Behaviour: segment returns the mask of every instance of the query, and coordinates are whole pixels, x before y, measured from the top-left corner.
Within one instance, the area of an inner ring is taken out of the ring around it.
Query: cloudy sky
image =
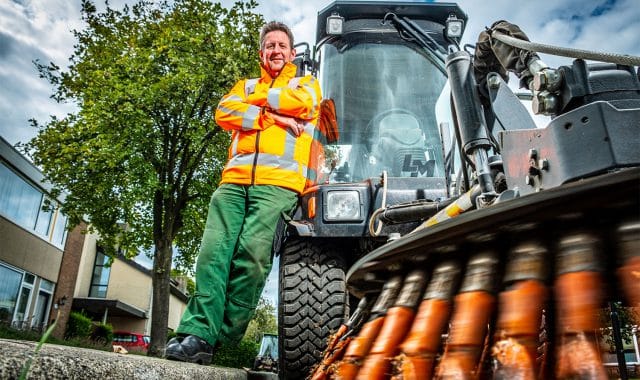
[[[65,69],[68,64],[68,57],[72,54],[75,41],[71,30],[85,27],[80,19],[80,0],[0,0],[0,135],[11,144],[28,141],[36,132],[27,122],[32,117],[44,124],[51,115],[63,116],[74,109],[69,106],[57,104],[50,99],[52,89],[44,79],[40,79],[32,61],[53,62]],[[640,56],[640,2],[636,0],[484,0],[459,0],[459,4],[469,17],[463,43],[473,43],[482,29],[497,20],[504,19],[519,25],[532,41],[561,46]],[[285,0],[259,0],[260,5],[257,11],[263,14],[267,20],[275,19],[286,23],[292,27],[297,41],[313,42],[317,13],[334,0],[299,1]],[[569,59],[542,55],[543,60],[552,66],[568,63]],[[133,0],[110,0],[111,8],[121,8],[125,3],[134,4]],[[268,281],[269,295],[277,291],[277,281],[272,278]],[[104,10],[104,0],[95,1],[99,8]],[[223,0],[222,4],[231,5],[233,0]]]
[[[51,115],[61,116],[74,110],[68,106],[57,104],[50,99],[52,88],[45,80],[39,78],[32,61],[37,59],[44,63],[52,61],[64,69],[67,65],[75,42],[71,30],[85,27],[80,19],[80,0],[0,0],[0,135],[12,144],[28,141],[36,132],[28,124],[28,119],[33,118],[45,123]],[[539,0],[535,1],[513,0],[460,0],[459,4],[469,17],[464,42],[473,44],[482,28],[499,19],[505,19],[519,25],[533,41],[576,48],[640,55],[640,45],[637,40],[640,33],[640,5],[638,0]],[[259,10],[267,20],[275,19],[283,21],[291,26],[298,41],[313,42],[317,13],[333,0],[305,1],[277,0],[260,0]],[[547,63],[554,66],[568,61],[554,57],[542,56]],[[110,0],[111,7],[120,8],[125,3],[133,4],[133,0]],[[100,0],[95,3],[104,8],[104,1]],[[224,0],[222,4],[232,4],[233,0]]]

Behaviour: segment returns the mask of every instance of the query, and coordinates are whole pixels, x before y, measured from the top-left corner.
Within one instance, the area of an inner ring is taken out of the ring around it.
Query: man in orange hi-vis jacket
[[[219,103],[215,116],[218,125],[232,134],[228,161],[223,171],[221,183],[211,198],[206,225],[196,265],[196,290],[189,302],[177,330],[178,336],[169,341],[166,348],[167,359],[206,364],[211,363],[214,347],[220,343],[233,344],[241,339],[254,312],[272,264],[272,255],[276,227],[283,214],[291,214],[313,168],[309,168],[310,151],[318,121],[321,98],[319,82],[313,76],[295,77],[297,68],[291,61],[295,58],[292,33],[286,25],[272,21],[263,26],[260,37],[261,78],[240,80]]]

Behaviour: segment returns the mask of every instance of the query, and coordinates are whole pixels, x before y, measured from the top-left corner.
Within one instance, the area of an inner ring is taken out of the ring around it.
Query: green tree
[[[85,217],[100,235],[104,246],[113,254],[117,248],[133,257],[141,249],[153,249],[153,306],[149,355],[158,356],[166,344],[170,270],[174,260],[182,269],[192,266],[204,225],[209,197],[214,189],[225,161],[229,135],[215,125],[212,113],[221,96],[240,78],[258,76],[259,27],[264,23],[263,17],[251,11],[258,5],[255,0],[237,2],[229,9],[205,0],[180,0],[156,2],[141,0],[133,6],[117,10],[106,4],[106,11],[98,12],[91,0],[82,0],[82,16],[87,28],[73,31],[77,41],[67,71],[52,63],[35,62],[40,75],[54,86],[53,97],[56,101],[76,104],[78,109],[62,118],[53,117],[44,124],[31,120],[40,133],[24,148],[58,190],[68,193],[63,210],[69,217],[71,227]],[[173,258],[173,246],[179,253]]]
[[[259,351],[259,343],[244,338],[236,345],[225,345],[221,346],[216,350],[212,359],[212,364],[223,367],[238,368],[252,368],[256,357]]]
[[[190,276],[183,271],[175,268],[171,270],[171,279],[184,283],[186,292],[188,296],[193,296],[195,293],[195,280]]]
[[[615,301],[615,310],[618,318],[620,329],[620,333],[623,343],[632,344],[634,338],[632,330],[634,325],[637,326],[640,322],[640,318],[634,308],[625,306],[620,301]],[[611,303],[606,307],[600,310],[598,316],[603,327],[605,327],[602,331],[602,339],[609,349],[610,353],[615,352],[615,343],[612,330],[613,326],[611,318]]]
[[[277,334],[277,323],[275,307],[266,298],[260,298],[259,302],[256,308],[256,311],[248,326],[243,339],[249,340],[255,342],[260,342],[264,333],[268,333]]]
[[[264,333],[270,333],[277,334],[277,323],[275,311],[275,307],[266,299],[261,297],[257,306],[255,314],[250,322],[246,332],[239,344],[235,345],[224,345],[218,348],[215,353],[213,359],[213,363],[219,366],[238,368],[246,367],[251,368],[259,351],[261,339]]]

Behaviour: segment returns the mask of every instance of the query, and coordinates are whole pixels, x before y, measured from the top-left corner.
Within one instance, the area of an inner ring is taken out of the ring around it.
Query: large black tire
[[[280,379],[305,379],[310,371],[320,360],[329,336],[338,329],[348,312],[346,281],[345,280],[346,265],[344,254],[340,254],[334,245],[322,239],[296,238],[291,237],[287,241],[280,258],[279,277],[278,327],[279,333],[279,371]]]

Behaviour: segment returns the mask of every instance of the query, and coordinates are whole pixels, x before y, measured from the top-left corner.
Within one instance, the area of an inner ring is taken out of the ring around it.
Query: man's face
[[[286,62],[292,61],[295,57],[295,50],[290,45],[289,38],[285,32],[276,30],[270,32],[265,35],[263,49],[259,51],[261,61],[263,65],[270,73],[273,77],[277,76],[284,66]]]

